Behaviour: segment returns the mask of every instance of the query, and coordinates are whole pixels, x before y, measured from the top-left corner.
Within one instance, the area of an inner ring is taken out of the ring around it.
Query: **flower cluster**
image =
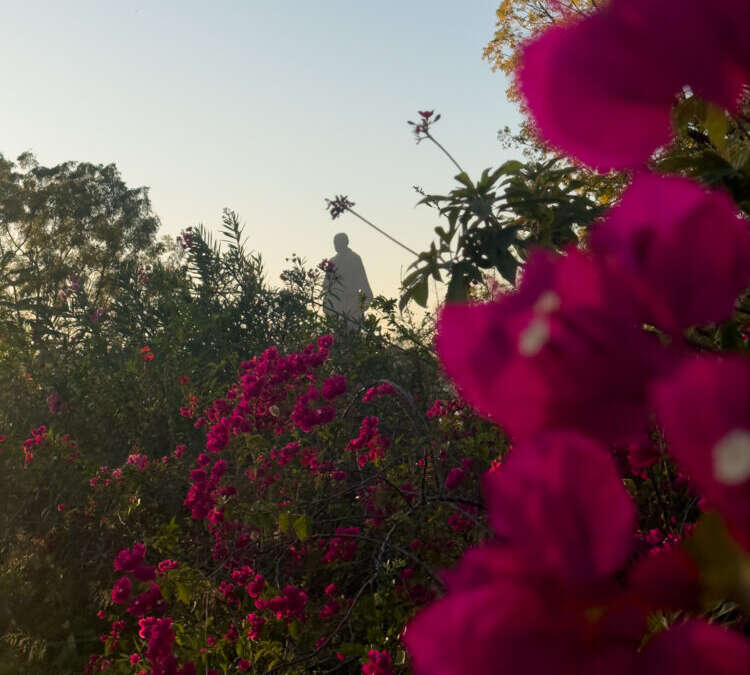
[[[29,438],[25,439],[23,443],[24,459],[25,466],[27,466],[34,460],[34,449],[42,445],[48,439],[48,431],[46,426],[43,425],[31,430]]]
[[[347,196],[343,195],[337,195],[332,199],[326,199],[326,208],[329,212],[332,219],[335,219],[343,213],[352,208],[355,204],[353,201],[349,200]]]
[[[418,122],[408,121],[408,124],[413,127],[413,132],[415,135],[417,143],[429,136],[431,126],[441,118],[441,114],[434,115],[434,110],[428,111],[418,111],[419,118],[420,118]]]
[[[361,467],[382,457],[390,444],[389,439],[381,435],[378,428],[379,422],[379,418],[375,416],[372,416],[363,418],[358,437],[349,441],[346,447],[348,451],[357,453],[357,464]]]
[[[397,392],[389,382],[383,382],[376,386],[368,388],[362,398],[362,402],[368,403],[378,398],[393,395]]]
[[[328,548],[322,559],[326,563],[330,563],[338,559],[345,561],[351,561],[356,554],[358,546],[356,536],[360,534],[360,528],[356,526],[350,527],[340,527],[336,529],[336,536],[329,541]]]

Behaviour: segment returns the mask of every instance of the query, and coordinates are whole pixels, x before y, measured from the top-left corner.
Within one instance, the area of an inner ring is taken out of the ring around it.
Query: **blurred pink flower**
[[[605,221],[594,229],[590,244],[594,253],[622,267],[632,278],[633,293],[643,301],[645,313],[641,319],[677,336],[691,325],[725,320],[731,313],[736,298],[750,283],[750,233],[748,222],[737,215],[736,207],[727,195],[718,191],[710,192],[695,182],[682,178],[642,173],[637,175],[624,193],[619,204],[610,211]]]
[[[626,442],[646,431],[648,424],[647,387],[652,378],[669,366],[670,357],[655,338],[639,328],[644,309],[634,301],[629,287],[623,284],[622,275],[612,274],[605,264],[573,248],[562,257],[539,251],[531,255],[518,291],[485,304],[445,306],[438,323],[437,349],[443,365],[468,403],[509,432],[517,440],[524,440],[545,429],[578,430],[608,442]]]
[[[602,8],[580,21],[551,28],[529,43],[523,51],[519,75],[520,87],[541,135],[552,145],[602,171],[643,166],[655,150],[671,140],[670,113],[677,96],[686,85],[702,97],[732,111],[736,110],[743,84],[750,81],[750,4],[745,0],[723,0],[709,3],[704,0],[612,0]]]
[[[702,357],[688,361],[671,377],[655,384],[653,390],[656,411],[667,441],[669,451],[713,507],[722,513],[736,538],[750,551],[750,361],[737,355],[724,358]]]

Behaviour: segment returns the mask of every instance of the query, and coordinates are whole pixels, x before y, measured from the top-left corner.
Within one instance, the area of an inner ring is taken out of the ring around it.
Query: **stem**
[[[425,136],[431,140],[450,160],[458,169],[462,173],[466,173],[463,169],[448,151],[428,132],[425,132]]]
[[[352,209],[347,206],[347,211],[348,211],[355,216],[386,237],[390,240],[409,252],[413,255],[418,257],[419,254],[390,235],[381,229]]]

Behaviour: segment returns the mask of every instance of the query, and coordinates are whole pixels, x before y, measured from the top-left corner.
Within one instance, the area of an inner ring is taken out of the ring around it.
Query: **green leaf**
[[[706,114],[706,102],[697,97],[693,96],[682,101],[675,106],[673,110],[673,123],[675,128],[679,131],[684,131],[692,121],[704,119]]]
[[[467,299],[468,291],[466,279],[462,271],[454,271],[449,284],[446,296],[446,301],[451,302],[461,302]]]
[[[179,582],[176,582],[176,586],[177,596],[180,601],[184,604],[189,605],[191,600],[191,595],[189,590],[186,586]]]
[[[515,285],[516,275],[519,263],[511,254],[506,252],[499,260],[496,267],[498,271],[510,284]]]
[[[726,135],[728,128],[728,120],[724,110],[716,105],[711,104],[707,104],[706,114],[704,122],[708,135],[713,145],[719,149],[724,149],[726,142]]]
[[[517,160],[508,160],[501,165],[495,172],[496,176],[507,174],[514,174],[519,172],[522,167],[523,169],[523,163]]]
[[[702,515],[693,531],[683,544],[685,550],[699,568],[703,591],[705,607],[709,607],[720,601],[731,598],[739,602],[746,608],[750,607],[750,557],[741,550],[730,534],[722,518],[716,512],[707,512]]]
[[[309,520],[306,515],[302,515],[295,520],[293,526],[295,533],[300,541],[304,541],[309,538],[310,534],[310,524]]]
[[[281,533],[286,533],[290,530],[291,522],[290,514],[288,511],[284,511],[279,514],[279,529]]]
[[[469,177],[465,172],[461,172],[453,178],[464,185],[470,190],[474,190],[474,185]],[[454,190],[454,195],[456,192]]]
[[[413,287],[412,294],[413,299],[422,307],[426,307],[427,303],[428,295],[428,279],[429,278],[425,277]]]

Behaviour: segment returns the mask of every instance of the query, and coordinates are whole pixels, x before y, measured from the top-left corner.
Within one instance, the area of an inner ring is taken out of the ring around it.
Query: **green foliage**
[[[731,117],[723,110],[693,95],[683,97],[673,110],[673,124],[676,136],[673,144],[654,159],[654,166],[657,170],[669,173],[677,173],[694,178],[713,188],[723,188],[730,193],[737,204],[746,214],[750,214],[750,119],[746,116],[750,106],[750,99],[746,100],[745,106],[736,117]]]
[[[497,272],[508,284],[515,285],[517,271],[535,246],[558,250],[568,244],[577,242],[586,229],[604,211],[604,206],[592,191],[579,169],[561,162],[558,157],[542,161],[525,163],[508,161],[495,170],[485,169],[475,184],[465,172],[454,177],[461,185],[446,195],[426,195],[419,203],[434,207],[447,222],[447,228],[439,226],[434,229],[439,239],[413,263],[414,270],[404,280],[400,305],[402,309],[412,299],[424,307],[427,301],[429,278],[448,282],[446,301],[460,301],[468,298],[470,284],[481,281],[485,270]]]
[[[217,600],[216,566],[210,560],[211,538],[203,526],[191,520],[183,505],[191,466],[204,445],[204,432],[192,426],[206,404],[225,393],[241,362],[274,343],[284,353],[329,330],[337,334],[326,374],[345,373],[351,392],[341,425],[316,435],[320,455],[339,459],[367,409],[360,400],[367,387],[387,382],[400,394],[384,404],[373,404],[393,440],[392,458],[377,467],[377,474],[394,481],[413,475],[427,481],[431,497],[439,496],[444,469],[437,467],[425,473],[415,465],[430,434],[434,445],[448,430],[437,424],[427,436],[421,418],[436,396],[451,397],[450,387],[441,380],[432,346],[433,317],[398,313],[396,299],[375,298],[358,331],[320,313],[321,273],[293,255],[280,290],[266,283],[261,257],[248,249],[238,215],[228,210],[223,213],[220,243],[202,226],[184,232],[177,242],[157,241],[146,192],[126,188],[114,167],[66,164],[47,170],[25,157],[21,169],[3,159],[4,183],[0,240],[4,248],[0,278],[0,433],[8,435],[0,450],[0,673],[79,673],[110,624],[95,617],[98,610],[115,618],[109,595],[113,580],[112,560],[119,550],[142,540],[153,556],[181,561],[160,582],[175,617],[179,648],[199,655],[207,634],[228,629],[226,608]],[[362,550],[373,556],[371,565],[342,564],[333,578],[351,593],[361,591],[340,647],[348,665],[358,664],[370,648],[393,645],[393,657],[403,665],[405,657],[396,640],[412,609],[396,594],[397,576],[410,561],[409,541],[444,528],[456,505],[426,500],[415,519],[411,511],[394,513],[392,543],[403,551],[384,547],[381,532]],[[280,509],[281,496],[247,499],[236,507],[236,515],[253,523],[276,556],[292,545],[311,547],[352,516],[354,505],[298,467],[291,477],[303,478],[292,504]],[[287,630],[270,631],[252,652],[272,668],[314,650],[309,627],[292,623]],[[478,440],[443,440],[430,453],[446,452],[446,462],[473,455],[484,465],[497,455],[503,439],[489,432]],[[257,433],[236,440],[233,449],[236,471],[253,466],[278,440]],[[30,430],[43,424],[49,429],[26,466],[21,448]],[[455,559],[462,547],[451,545],[449,553],[425,552],[430,568]],[[250,648],[221,643],[215,650],[230,665]],[[125,461],[131,453],[149,457],[148,469],[141,471]],[[113,660],[112,672],[132,672],[126,657]],[[29,210],[14,203],[38,204],[37,218],[19,217]],[[133,651],[144,646],[131,636],[122,639]],[[314,566],[302,574],[305,580],[321,579]],[[171,454],[178,443],[188,447],[182,459]],[[467,422],[456,422],[451,433],[465,434]],[[123,227],[132,233],[118,240],[114,230]],[[381,507],[390,504],[393,497],[377,496]],[[108,211],[101,198],[115,199]],[[7,248],[10,239],[25,246]],[[277,574],[269,561],[268,577]],[[36,264],[40,279],[31,279]]]

